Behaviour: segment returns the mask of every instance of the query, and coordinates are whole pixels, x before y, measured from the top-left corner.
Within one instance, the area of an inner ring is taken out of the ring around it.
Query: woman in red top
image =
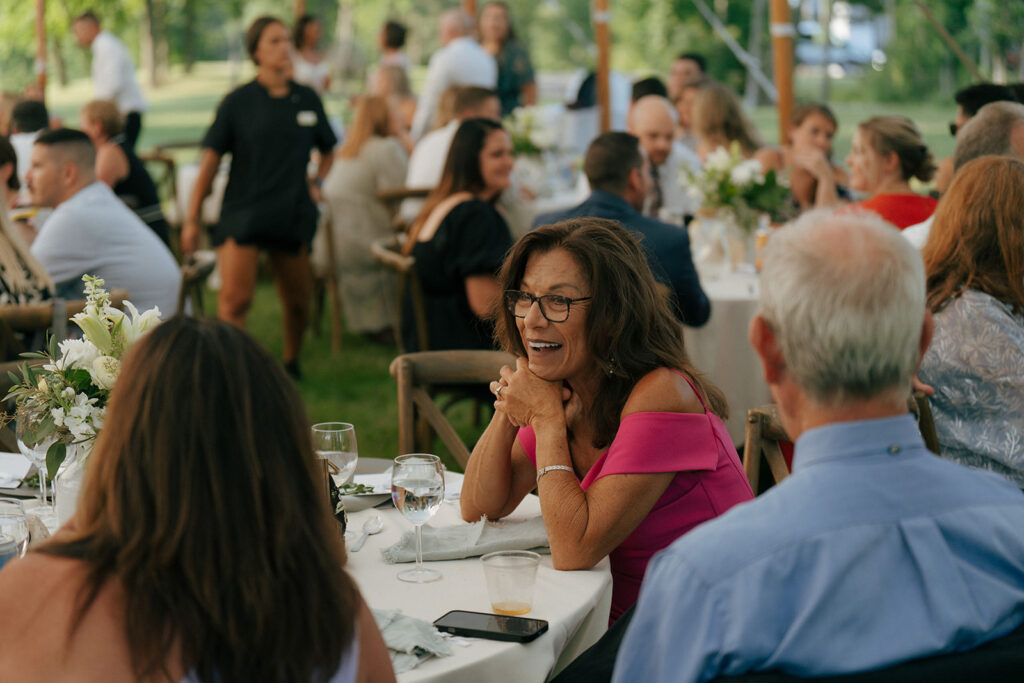
[[[913,193],[908,182],[912,177],[928,183],[935,174],[936,164],[917,127],[910,119],[900,116],[875,116],[859,124],[853,138],[851,152],[845,161],[850,170],[850,189],[868,194],[869,198],[855,205],[873,212],[902,229],[926,220],[934,211],[937,203],[934,199]]]

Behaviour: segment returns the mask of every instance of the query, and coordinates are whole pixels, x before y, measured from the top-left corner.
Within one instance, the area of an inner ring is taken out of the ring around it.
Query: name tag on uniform
[[[317,119],[316,112],[309,110],[297,112],[297,123],[301,126],[305,126],[307,127],[316,125]]]

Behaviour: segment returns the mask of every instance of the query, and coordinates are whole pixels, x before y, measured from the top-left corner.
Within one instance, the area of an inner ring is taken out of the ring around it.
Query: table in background
[[[541,556],[532,611],[525,616],[549,621],[549,630],[532,642],[524,644],[472,639],[470,647],[452,646],[452,656],[427,660],[414,669],[397,677],[401,683],[440,681],[447,683],[486,681],[490,683],[543,681],[549,673],[558,671],[600,638],[607,628],[611,597],[611,578],[607,557],[592,570],[567,572],[553,570],[550,555]],[[427,584],[412,584],[399,581],[395,574],[410,565],[386,565],[379,550],[396,542],[402,533],[413,528],[393,506],[381,510],[385,523],[383,532],[369,537],[361,552],[349,553],[347,568],[356,581],[367,603],[374,609],[400,609],[404,614],[431,622],[452,609],[492,613],[480,558],[427,563],[444,574],[440,581]],[[430,523],[436,526],[462,523],[457,502],[445,502]],[[529,494],[508,519],[530,518],[540,515],[539,499]],[[350,528],[357,533],[373,511],[366,510],[349,514]],[[446,482],[461,480],[462,474],[447,472]]]
[[[685,327],[684,338],[689,358],[695,367],[702,372],[724,393],[729,405],[729,416],[725,423],[735,444],[743,443],[747,410],[772,402],[760,362],[748,339],[749,322],[759,310],[759,278],[756,274],[730,273],[714,279],[707,277],[702,273],[701,284],[711,303],[711,317],[705,325],[699,328]]]

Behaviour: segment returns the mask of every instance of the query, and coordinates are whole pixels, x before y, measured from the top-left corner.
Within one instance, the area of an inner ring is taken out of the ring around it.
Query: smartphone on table
[[[534,640],[548,629],[548,622],[543,620],[459,610],[452,610],[433,622],[434,626],[440,631],[461,636],[524,643]]]

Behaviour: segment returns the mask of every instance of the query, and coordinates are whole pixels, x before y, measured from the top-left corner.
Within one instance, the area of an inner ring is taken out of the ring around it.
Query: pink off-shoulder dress
[[[700,399],[705,413],[640,412],[628,415],[623,419],[613,442],[594,464],[580,484],[584,492],[601,477],[620,474],[676,472],[672,482],[640,524],[610,555],[613,584],[611,618],[613,622],[636,602],[646,567],[653,555],[702,522],[720,515],[734,505],[752,499],[753,494],[737,454],[722,419],[708,411],[703,398],[683,374]],[[536,438],[531,426],[519,430],[517,437],[530,459],[536,466]]]

